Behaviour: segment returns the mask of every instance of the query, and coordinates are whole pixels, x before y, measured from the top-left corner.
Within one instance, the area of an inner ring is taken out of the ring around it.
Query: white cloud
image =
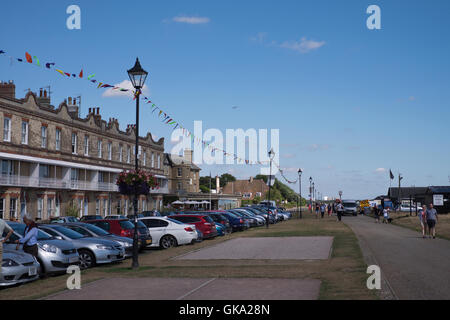
[[[387,169],[383,168],[378,168],[374,171],[377,173],[383,173],[387,172]]]
[[[282,154],[282,158],[290,159],[295,158],[295,154],[289,153],[285,154]]]
[[[113,85],[116,87],[124,88],[130,90],[125,92],[118,90],[113,90],[113,88],[109,88],[103,92],[102,96],[105,97],[133,97],[133,94],[134,88],[130,80],[125,80],[120,83]],[[149,91],[147,85],[144,84],[144,86],[142,90],[142,94],[144,95],[148,95]]]
[[[296,51],[302,53],[307,53],[311,51],[316,50],[321,47],[325,45],[325,41],[321,41],[307,40],[307,38],[306,37],[302,37],[299,41],[286,41],[280,44],[279,47],[288,49]]]
[[[174,22],[192,24],[205,24],[210,22],[210,18],[206,17],[202,17],[186,16],[177,16],[172,19]]]

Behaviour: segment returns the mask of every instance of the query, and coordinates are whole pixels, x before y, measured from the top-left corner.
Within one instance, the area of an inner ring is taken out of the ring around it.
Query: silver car
[[[71,242],[57,239],[45,232],[39,229],[38,236],[38,255],[37,259],[40,265],[39,271],[41,274],[48,273],[65,273],[67,269],[70,265],[78,265],[80,259],[77,251],[75,247]],[[4,243],[3,246],[4,250],[15,251],[17,246],[14,242],[24,236],[25,224],[14,222],[8,222],[8,224],[14,231],[8,242]]]
[[[47,225],[38,225],[39,229],[43,230],[53,236],[64,240],[71,241],[78,251],[80,258],[80,268],[85,269],[93,267],[97,264],[105,264],[123,260],[125,255],[125,251],[122,245],[114,241],[91,237],[87,237],[77,232],[58,224],[49,224]]]
[[[38,271],[40,266],[36,259],[33,256],[22,251],[16,250],[12,251],[8,250],[3,251],[2,270],[0,274],[0,287],[4,287],[9,286],[16,285],[36,280],[40,277],[39,276]]]
[[[133,239],[127,237],[123,237],[113,234],[109,233],[103,229],[92,224],[84,223],[80,222],[78,223],[69,223],[62,225],[77,232],[85,236],[90,237],[94,237],[103,239],[108,240],[112,240],[117,242],[123,246],[125,250],[125,258],[132,257],[133,253]]]

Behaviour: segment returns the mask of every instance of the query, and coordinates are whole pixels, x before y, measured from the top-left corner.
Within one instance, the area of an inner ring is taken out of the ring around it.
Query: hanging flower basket
[[[129,171],[125,170],[119,174],[116,183],[119,189],[119,194],[130,195],[135,195],[133,194],[142,195],[148,195],[151,189],[154,189],[158,187],[155,177],[151,174],[141,170],[136,171],[132,170]]]

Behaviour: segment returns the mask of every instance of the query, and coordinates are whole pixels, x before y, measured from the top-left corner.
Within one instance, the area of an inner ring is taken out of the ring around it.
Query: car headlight
[[[38,244],[39,247],[43,250],[47,252],[56,253],[58,249],[57,248],[56,246],[48,244]]]
[[[112,246],[100,245],[95,246],[99,249],[108,250],[113,250],[113,247]]]
[[[132,243],[126,242],[122,242],[124,243],[119,243],[124,247],[131,247],[134,245]]]
[[[18,266],[20,265],[13,260],[11,259],[4,259],[2,263],[2,267],[11,267]]]

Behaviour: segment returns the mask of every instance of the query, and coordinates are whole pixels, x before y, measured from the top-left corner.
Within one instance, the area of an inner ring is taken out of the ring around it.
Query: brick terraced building
[[[133,125],[128,125],[126,131],[121,131],[117,119],[102,120],[99,108],[90,108],[86,118],[79,117],[79,107],[76,99],[69,98],[56,108],[51,103],[46,91],[40,91],[39,95],[29,91],[23,99],[15,98],[15,86],[13,82],[0,82],[0,217],[7,219],[19,219],[27,212],[35,218],[44,220],[52,217],[65,215],[68,208],[76,208],[79,216],[90,214],[99,214],[103,216],[114,214],[133,214],[133,197],[121,196],[115,183],[118,174],[124,169],[134,169],[135,130]],[[161,208],[163,195],[168,193],[168,178],[164,174],[164,138],[154,141],[148,132],[145,137],[140,138],[139,155],[140,167],[151,172],[157,177],[160,187],[148,196],[141,196],[138,202],[139,211]]]

